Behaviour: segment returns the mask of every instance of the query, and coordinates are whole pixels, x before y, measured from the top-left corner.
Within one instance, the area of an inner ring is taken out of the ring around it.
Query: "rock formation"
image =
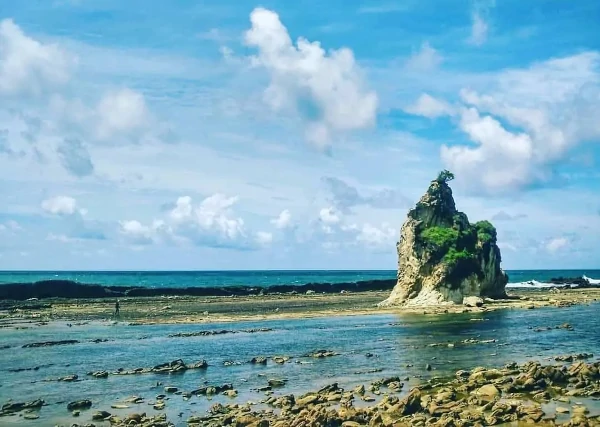
[[[449,171],[442,171],[436,180],[432,181],[427,191],[413,209],[409,211],[407,219],[402,227],[400,240],[397,245],[399,262],[398,266],[397,283],[388,299],[382,302],[379,306],[402,305],[435,305],[445,303],[462,303],[466,297],[482,297],[501,298],[506,296],[505,288],[509,277],[500,269],[501,258],[500,251],[496,243],[496,230],[488,220],[470,224],[466,215],[456,209],[451,189],[447,182],[454,177]]]

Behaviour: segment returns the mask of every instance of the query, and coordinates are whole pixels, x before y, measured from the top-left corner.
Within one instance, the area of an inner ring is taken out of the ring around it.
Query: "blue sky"
[[[0,269],[395,269],[395,243],[408,209],[416,202],[440,169],[447,168],[457,174],[453,186],[457,206],[474,221],[489,218],[497,227],[505,268],[600,268],[600,34],[598,27],[600,4],[594,1],[441,0],[293,2],[201,1],[32,0],[25,2],[0,1]]]

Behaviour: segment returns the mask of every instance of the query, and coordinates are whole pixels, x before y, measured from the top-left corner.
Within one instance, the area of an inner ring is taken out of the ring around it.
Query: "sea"
[[[372,280],[393,279],[397,276],[394,270],[253,270],[251,271],[0,271],[0,284],[13,283],[29,283],[44,280],[69,280],[84,284],[97,284],[107,286],[137,286],[155,288],[190,287],[221,287],[242,285],[256,287],[266,287],[274,285],[300,285],[308,283],[336,283]],[[572,278],[587,278],[593,285],[600,285],[600,270],[508,270],[509,282],[508,287],[527,287],[539,288],[551,286],[548,281],[553,278],[563,277]]]
[[[272,390],[275,397],[293,393],[297,395],[334,383],[348,390],[381,378],[399,376],[405,383],[402,395],[415,385],[434,377],[452,377],[456,371],[480,366],[501,367],[507,363],[537,360],[543,363],[554,363],[552,356],[588,352],[596,355],[587,361],[597,360],[600,349],[600,303],[570,307],[550,307],[531,310],[502,310],[486,313],[465,313],[440,316],[431,315],[390,314],[259,321],[242,321],[223,324],[175,324],[133,325],[126,322],[99,321],[71,323],[57,321],[44,325],[26,323],[0,328],[0,405],[10,400],[20,402],[42,399],[48,404],[39,410],[40,419],[29,421],[17,415],[0,418],[1,426],[70,425],[74,422],[85,424],[90,422],[92,413],[101,410],[121,417],[132,412],[154,414],[163,412],[178,426],[184,427],[189,416],[206,415],[209,408],[216,403],[254,402],[253,408],[260,408],[265,395],[254,390],[266,386],[269,378],[286,379],[286,386]],[[188,363],[206,360],[209,365],[207,370],[194,370],[175,375],[160,374],[114,375],[99,379],[88,376],[88,372],[105,370],[113,372],[153,366],[178,359]],[[155,411],[150,404],[170,386],[186,393],[203,386],[230,384],[240,393],[235,399],[219,395],[212,397],[194,396],[189,400],[178,394],[168,394],[164,411]],[[75,419],[67,409],[68,402],[88,398],[94,405]],[[75,344],[51,347],[23,348],[26,344],[58,339],[78,340]],[[256,356],[288,356],[290,361],[277,365],[270,358],[266,366],[248,363]],[[238,331],[230,334],[184,337],[173,334],[222,329]],[[577,402],[586,405],[593,415],[600,413],[600,401],[578,397]],[[333,351],[339,355],[320,359],[304,356],[321,349]],[[120,408],[112,405],[122,403],[130,396],[141,396],[145,402]],[[57,380],[68,375],[78,375],[77,381],[67,382]],[[566,322],[572,325],[572,330],[553,328]],[[243,332],[253,328],[268,328],[263,332],[251,333]],[[551,415],[555,410],[544,403],[544,410]],[[567,413],[558,421],[568,421]],[[537,332],[538,327],[552,328]]]
[[[532,310],[510,309],[481,313],[434,315],[399,313],[290,319],[260,320],[202,324],[133,324],[108,319],[75,322],[7,319],[0,318],[0,404],[43,399],[46,404],[37,412],[39,419],[28,420],[18,414],[0,417],[0,426],[28,426],[87,424],[96,410],[122,417],[134,412],[152,415],[162,412],[178,427],[186,427],[189,416],[205,416],[210,407],[216,403],[251,402],[256,410],[264,406],[265,393],[256,392],[272,378],[287,380],[284,387],[273,389],[274,398],[291,393],[298,395],[334,383],[348,390],[384,377],[399,376],[405,384],[400,397],[413,386],[434,377],[450,377],[458,370],[479,366],[500,367],[510,362],[537,360],[543,363],[555,363],[552,356],[579,353],[594,353],[588,361],[600,361],[600,302],[567,307],[545,307]],[[56,279],[72,280],[84,283],[162,287],[298,284],[313,282],[345,282],[395,278],[395,271],[226,271],[182,272],[30,272],[0,272],[0,282],[9,283]],[[600,284],[600,270],[508,271],[512,287],[544,287],[552,277],[588,277]],[[168,394],[164,410],[154,410],[152,404],[168,385],[186,393],[204,386],[218,386],[230,383],[238,392],[236,399],[225,396],[193,396],[188,400],[181,394]],[[153,366],[178,359],[191,364],[205,359],[209,365],[206,370],[192,370],[176,375],[154,374],[118,375],[119,371]],[[67,408],[67,403],[81,399],[91,399],[92,407],[75,418]],[[256,356],[286,356],[290,358],[285,364],[274,363],[271,358],[265,366],[248,363]],[[600,414],[600,401],[579,397],[576,401],[588,407],[592,415]],[[27,344],[57,340],[75,340],[74,344],[31,348]],[[319,359],[305,356],[320,349],[334,351],[336,356]],[[186,336],[180,335],[209,330],[228,330],[236,333]],[[93,378],[86,373],[104,370],[111,372],[108,378]],[[143,403],[121,405],[131,396],[143,397]],[[547,414],[554,414],[557,401],[542,405]],[[77,381],[67,382],[58,379],[77,374]],[[568,421],[570,414],[558,414],[557,422]],[[556,328],[566,322],[572,329]],[[262,332],[247,333],[255,328],[263,328]]]

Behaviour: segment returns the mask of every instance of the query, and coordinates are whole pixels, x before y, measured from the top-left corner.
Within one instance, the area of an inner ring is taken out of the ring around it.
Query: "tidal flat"
[[[539,424],[553,425],[586,419],[587,425],[597,425],[600,413],[599,384],[600,319],[597,289],[558,291],[519,291],[516,299],[477,307],[450,306],[437,309],[404,310],[378,309],[373,306],[382,299],[380,293],[279,296],[219,299],[155,298],[121,301],[121,320],[110,319],[112,300],[66,301],[44,300],[26,302],[31,308],[12,308],[3,312],[0,331],[0,404],[4,405],[0,425],[119,425],[307,425],[517,425],[517,420],[535,420]],[[553,371],[544,371],[526,362],[560,366],[558,372],[576,372],[557,379]],[[493,384],[498,395],[482,396],[479,388]],[[532,370],[533,380],[526,385],[519,383]],[[17,404],[34,402],[33,407],[21,408]],[[575,358],[555,359],[559,356],[575,354]]]

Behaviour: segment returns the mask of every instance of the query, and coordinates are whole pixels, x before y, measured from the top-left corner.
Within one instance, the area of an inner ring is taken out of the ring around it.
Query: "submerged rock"
[[[70,411],[86,409],[89,409],[92,405],[92,401],[88,400],[89,399],[86,399],[82,400],[70,402],[67,406],[67,409]]]
[[[22,348],[32,348],[43,347],[61,345],[62,345],[76,344],[80,342],[77,340],[62,340],[58,341],[38,342],[23,345]]]
[[[492,224],[487,221],[481,221],[474,224],[469,223],[468,216],[456,209],[451,189],[447,182],[454,177],[449,171],[443,171],[430,185],[427,191],[413,209],[409,211],[407,219],[402,227],[400,240],[397,245],[399,263],[398,268],[397,283],[388,299],[382,302],[379,306],[404,305],[434,305],[446,303],[462,304],[464,300],[479,307],[479,301],[475,302],[465,297],[481,297],[506,298],[505,287],[509,279],[500,267],[501,259],[500,250],[496,243],[496,230]]]
[[[33,401],[27,402],[10,402],[3,405],[0,409],[0,413],[12,413],[17,412],[28,409],[37,409],[41,408],[45,404],[44,400],[38,399]]]

